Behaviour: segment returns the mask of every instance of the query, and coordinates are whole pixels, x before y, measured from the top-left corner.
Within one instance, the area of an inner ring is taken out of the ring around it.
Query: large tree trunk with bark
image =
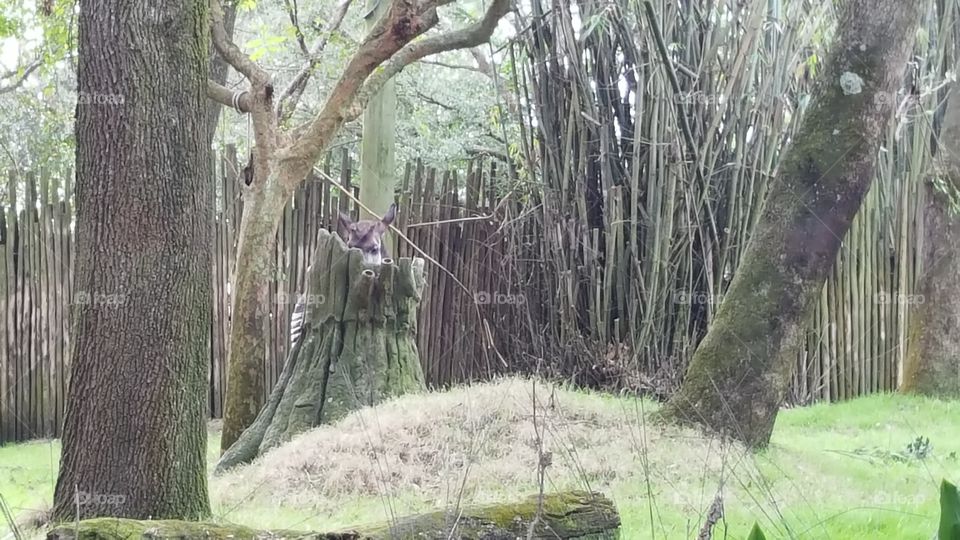
[[[206,95],[208,31],[207,1],[194,0],[135,1],[81,0],[79,18],[79,100],[76,119],[76,154],[77,244],[73,312],[73,344],[60,469],[55,491],[53,516],[56,520],[101,516],[197,519],[209,514],[205,466],[207,369],[211,295],[211,176],[206,134]]]
[[[914,310],[910,325],[908,348],[904,368],[902,391],[948,398],[960,397],[960,289],[960,192],[960,86],[954,83],[950,95],[940,139],[939,151],[926,189],[927,197],[923,215],[925,236],[923,242],[922,272],[920,278],[918,302],[911,306]]]
[[[880,135],[889,121],[919,20],[920,4],[898,0],[850,0],[844,4],[834,45],[797,138],[789,148],[748,247],[714,321],[694,355],[680,391],[671,398],[659,415],[663,418],[703,425],[710,430],[739,439],[753,447],[766,446],[787,388],[794,360],[805,337],[803,322],[821,290],[844,237],[873,179]]]
[[[362,264],[360,249],[347,249],[341,238],[321,230],[308,281],[304,324],[301,336],[289,355],[283,370],[266,404],[252,424],[224,454],[216,467],[217,474],[253,459],[296,435],[320,424],[333,422],[362,407],[375,404],[389,397],[424,390],[424,380],[416,343],[417,310],[425,282],[422,259],[386,259],[379,267]]]
[[[259,531],[237,525],[175,521],[148,521],[99,519],[80,522],[79,533],[72,525],[54,529],[46,536],[50,540],[115,540],[131,538],[195,538],[218,539],[247,538],[311,538],[317,540],[387,540],[413,538],[440,539],[444,538],[473,539],[531,538],[540,539],[619,539],[620,517],[612,501],[600,494],[575,491],[544,495],[541,503],[540,496],[532,496],[520,502],[484,505],[418,515],[400,519],[396,523],[358,528],[332,533],[281,530]]]

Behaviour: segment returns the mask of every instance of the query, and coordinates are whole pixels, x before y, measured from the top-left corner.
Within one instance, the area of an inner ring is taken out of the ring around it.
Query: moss
[[[767,446],[803,337],[803,323],[836,258],[843,237],[849,229],[874,176],[877,143],[891,107],[899,73],[907,55],[913,27],[919,13],[915,6],[892,6],[898,23],[889,28],[872,28],[873,21],[861,17],[849,6],[838,32],[840,37],[814,96],[814,103],[782,164],[740,265],[708,334],[697,348],[681,389],[655,417],[661,420],[697,424],[755,447]],[[852,83],[854,70],[862,85]]]
[[[50,531],[48,538],[64,539],[73,538],[80,540],[123,540],[147,537],[178,538],[254,538],[257,534],[256,530],[238,525],[219,524],[208,522],[191,522],[175,520],[157,520],[153,521],[111,518],[96,518],[80,521],[78,530],[72,525],[61,525]]]
[[[538,496],[531,496],[518,503],[495,504],[462,509],[455,513],[440,511],[411,517],[396,523],[332,533],[320,533],[279,530],[261,531],[238,525],[170,520],[146,521],[111,518],[101,518],[82,521],[77,531],[70,525],[54,528],[48,537],[54,539],[100,540],[119,540],[148,537],[175,538],[254,538],[271,537],[290,538],[309,537],[319,539],[378,539],[414,537],[435,538],[448,537],[452,527],[456,527],[459,538],[511,539],[526,534],[538,508]],[[612,502],[601,495],[578,491],[544,495],[544,513],[535,531],[535,538],[619,538],[620,519]]]

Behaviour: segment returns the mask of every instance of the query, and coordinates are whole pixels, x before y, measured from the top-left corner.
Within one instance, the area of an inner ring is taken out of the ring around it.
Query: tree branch
[[[420,62],[424,64],[433,65],[449,69],[464,70],[476,72],[483,73],[481,69],[475,66],[455,64],[451,64],[438,61],[424,59]]]
[[[252,85],[256,87],[268,84],[270,80],[269,74],[240,50],[238,46],[231,41],[225,28],[223,11],[220,0],[211,0],[210,4],[211,22],[211,32],[214,45],[221,57],[225,59],[232,67],[245,76]]]
[[[310,53],[306,45],[305,38],[299,24],[298,6],[297,5],[296,0],[284,0],[285,6],[292,25],[294,29],[298,45],[305,58],[310,59]]]
[[[241,92],[234,104],[234,98],[237,93],[211,80],[208,80],[207,89],[207,96],[218,103],[233,108],[239,108],[239,112],[246,113],[251,112],[253,107],[253,95],[248,91]]]
[[[329,40],[329,36],[338,31],[353,0],[343,0],[338,7],[337,11],[331,20],[315,50],[307,56],[308,61],[301,70],[294,78],[286,89],[282,92],[278,101],[276,115],[281,124],[290,118],[295,110],[310,78],[318,66],[323,51]]]
[[[510,9],[512,0],[493,0],[484,16],[480,21],[464,28],[446,33],[414,43],[410,43],[394,55],[383,68],[369,78],[363,86],[351,111],[351,119],[359,115],[371,97],[377,94],[386,82],[410,64],[427,56],[456,49],[475,47],[489,40],[499,21]]]
[[[22,86],[28,76],[42,64],[42,59],[38,58],[24,69],[23,73],[19,75],[16,80],[9,84],[5,85],[0,85],[0,94],[3,94],[11,92]],[[15,76],[20,69],[14,69],[4,74],[0,79],[6,79]]]
[[[436,5],[447,0],[422,4],[414,0],[393,0],[387,12],[370,32],[350,60],[326,100],[320,112],[310,123],[303,134],[284,153],[281,159],[296,160],[296,172],[301,174],[291,174],[290,178],[302,179],[336,133],[345,122],[359,90],[373,71],[393,56],[412,40],[437,24],[438,20]]]

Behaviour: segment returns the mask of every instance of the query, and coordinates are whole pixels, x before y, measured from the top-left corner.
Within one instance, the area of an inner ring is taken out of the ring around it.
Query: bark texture
[[[270,282],[276,274],[274,252],[276,241],[276,231],[286,198],[258,190],[249,190],[245,192],[243,217],[240,228],[231,315],[231,334],[223,431],[221,437],[221,451],[226,451],[240,436],[244,429],[252,423],[263,404],[264,386],[263,368],[265,325],[267,320]],[[279,183],[262,184],[262,186],[279,190]]]
[[[81,0],[79,16],[79,101],[76,113],[76,156],[77,244],[73,309],[73,345],[59,475],[55,491],[53,517],[57,520],[102,516],[197,519],[209,514],[206,478],[206,393],[211,291],[211,189],[206,124],[209,25],[206,0]]]
[[[322,230],[311,265],[303,329],[266,404],[251,425],[223,455],[216,466],[217,473],[251,460],[316,425],[333,422],[362,407],[375,404],[389,397],[424,390],[424,380],[416,343],[417,310],[425,282],[422,259],[385,260],[380,266],[365,266],[359,249],[348,249],[340,238]]]
[[[147,521],[99,519],[80,522],[79,533],[71,525],[57,528],[48,533],[47,540],[118,540],[132,538],[196,538],[219,539],[244,538],[308,538],[316,540],[388,540],[405,538],[513,540],[517,538],[554,539],[619,539],[620,517],[614,504],[601,494],[575,491],[544,495],[542,512],[530,535],[530,526],[537,516],[538,496],[533,496],[519,502],[469,507],[452,511],[440,511],[400,519],[396,523],[330,533],[298,531],[259,531],[236,525],[174,521]]]
[[[844,237],[873,179],[880,135],[889,121],[919,20],[920,4],[898,0],[850,0],[844,4],[835,42],[796,140],[790,145],[748,247],[711,328],[695,353],[681,389],[662,409],[660,418],[698,424],[758,448],[768,444],[778,409],[782,403],[798,348],[804,339],[802,322],[819,294]]]
[[[924,221],[923,261],[919,287],[921,293],[911,318],[908,349],[905,361],[902,391],[947,398],[960,398],[960,298],[960,215],[957,210],[960,203],[960,88],[954,83],[949,99],[939,143],[940,151],[934,162],[935,168],[926,187],[927,197],[923,215]]]

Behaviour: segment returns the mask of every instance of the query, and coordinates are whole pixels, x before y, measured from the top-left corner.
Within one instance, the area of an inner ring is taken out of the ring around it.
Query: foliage
[[[906,463],[913,461],[921,461],[930,457],[933,452],[933,448],[928,437],[918,436],[907,444],[903,450],[896,450],[892,451],[881,447],[863,447],[855,449],[851,454],[857,456],[865,458],[871,461],[887,462]]]
[[[397,163],[401,165],[413,159],[421,158],[429,165],[449,167],[458,160],[463,160],[468,152],[490,149],[506,153],[503,127],[493,118],[500,102],[491,77],[478,72],[473,57],[467,51],[452,51],[410,66],[397,76]],[[325,29],[339,1],[323,0],[312,4],[301,4],[298,18],[308,47],[327,36],[328,40],[319,65],[290,124],[297,125],[307,121],[314,116],[364,32],[364,5],[356,3],[349,11],[339,31],[328,35]],[[296,43],[295,31],[286,12],[275,4],[246,2],[241,5],[237,23],[237,45],[275,75],[275,88],[284,89],[300,67],[303,56]],[[248,138],[247,122],[234,114],[226,113],[217,145],[239,142],[242,149]],[[483,2],[471,0],[446,7],[440,17],[458,24],[482,16]],[[344,127],[333,147],[348,147],[355,158],[359,158],[359,124]],[[509,121],[505,127],[508,140],[513,140],[519,128]],[[501,52],[497,57],[500,79],[505,82],[508,74],[499,64],[504,60]],[[228,86],[238,84],[240,79],[234,72]],[[489,51],[483,48],[482,54],[489,56]]]
[[[765,536],[757,523],[754,523],[753,527],[750,532],[749,537],[748,535],[747,540],[766,540]]]
[[[73,162],[73,116],[76,99],[75,67],[72,63],[76,48],[73,0],[55,0],[50,15],[37,14],[35,1],[17,0],[0,4],[0,38],[5,54],[0,57],[0,72],[12,68],[2,62],[9,59],[24,67],[40,55],[44,63],[16,92],[0,97],[0,169],[69,171]],[[475,62],[467,52],[452,52],[437,56],[437,64],[414,64],[398,76],[398,163],[402,164],[414,158],[423,158],[429,164],[449,166],[465,157],[465,150],[490,149],[506,153],[504,130],[512,141],[519,128],[512,121],[501,127],[496,113],[499,101],[491,78],[474,70]],[[285,11],[276,4],[242,0],[238,4],[237,41],[241,48],[276,74],[275,88],[284,89],[303,61],[296,42],[295,31]],[[357,2],[348,13],[341,31],[329,35],[326,51],[291,123],[298,124],[312,117],[363,33],[363,5]],[[300,6],[299,21],[308,44],[315,43],[324,35],[325,27],[340,1],[324,0]],[[247,152],[248,128],[246,119],[227,110],[221,117],[221,129],[215,143],[221,151],[227,143],[238,143],[241,156]],[[443,16],[455,22],[482,15],[482,2],[470,0],[448,8]],[[351,125],[344,129],[337,142],[359,157],[359,125]],[[7,44],[16,44],[16,59],[9,58]],[[239,76],[232,72],[229,87],[239,84]],[[501,68],[500,79],[506,81],[508,72]],[[452,68],[447,66],[464,66],[469,69]]]
[[[940,540],[960,540],[960,496],[955,485],[944,479],[941,485],[940,495],[941,515],[938,535]]]
[[[37,63],[38,67],[26,77],[18,88],[0,96],[0,169],[21,171],[42,169],[52,172],[64,172],[72,165],[73,142],[73,114],[75,99],[75,72],[72,63],[76,46],[74,18],[75,6],[73,0],[55,0],[42,3],[49,12],[38,12],[36,1],[16,0],[0,4],[0,40],[4,54],[0,55],[0,72],[16,69],[18,80],[26,71],[27,67]]]

